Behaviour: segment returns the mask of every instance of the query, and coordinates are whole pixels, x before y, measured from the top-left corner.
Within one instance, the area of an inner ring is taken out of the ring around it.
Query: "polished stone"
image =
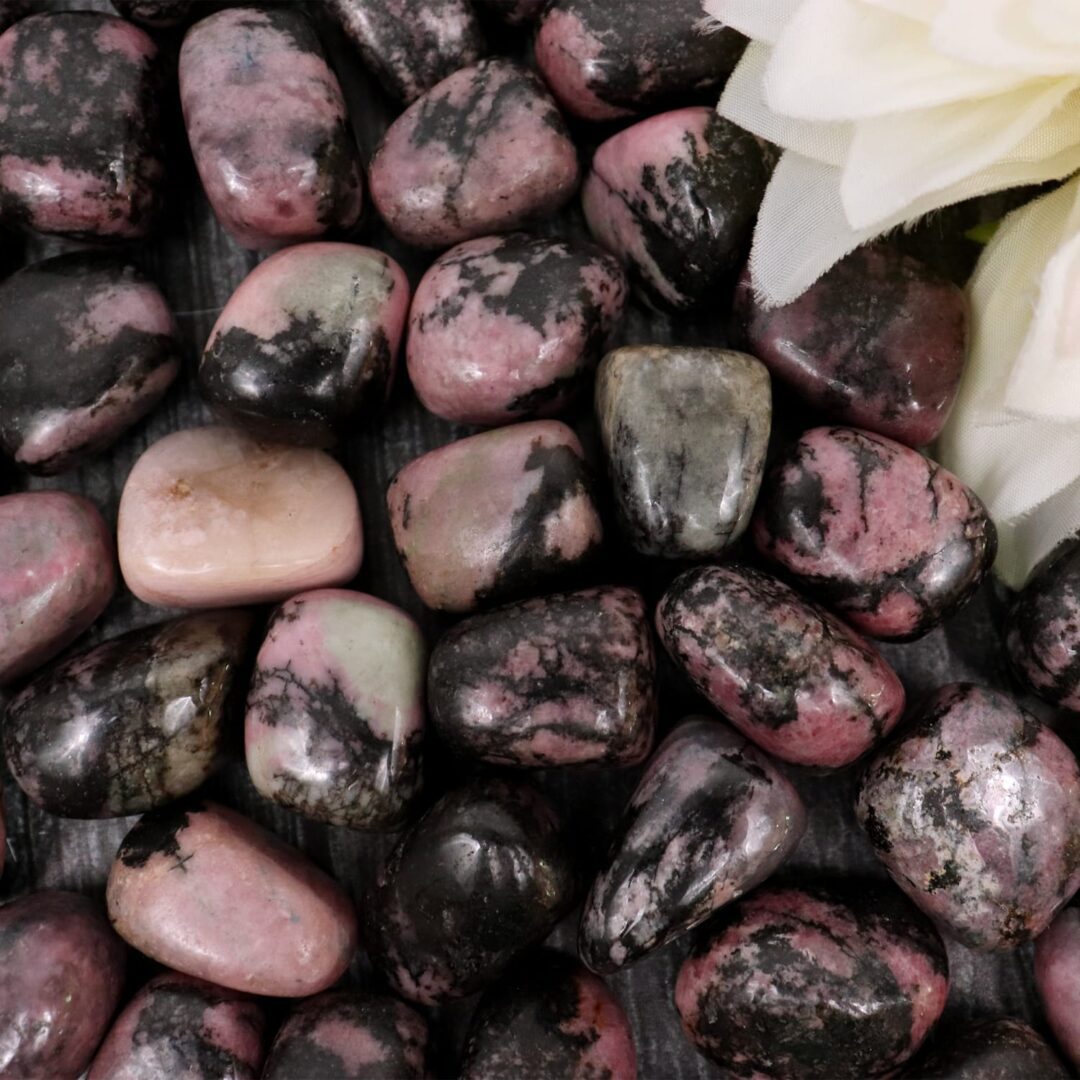
[[[1046,1041],[1030,1026],[1018,1020],[1004,1018],[965,1025],[954,1032],[951,1037],[940,1041],[932,1053],[913,1065],[911,1076],[920,1080],[1066,1080],[1070,1075]]]
[[[1080,906],[1073,902],[1059,913],[1047,930],[1037,938],[1034,953],[1034,969],[1035,983],[1046,1018],[1061,1048],[1075,1068],[1080,1068]]]

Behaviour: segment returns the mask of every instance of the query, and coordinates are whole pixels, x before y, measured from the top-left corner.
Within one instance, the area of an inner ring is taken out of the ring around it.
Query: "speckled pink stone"
[[[1035,981],[1047,1019],[1060,1045],[1074,1066],[1080,1069],[1080,907],[1072,905],[1062,910],[1052,924],[1036,941],[1034,957]]]

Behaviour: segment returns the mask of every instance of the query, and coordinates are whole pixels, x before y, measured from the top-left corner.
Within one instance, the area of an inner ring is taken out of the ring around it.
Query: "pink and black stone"
[[[499,982],[484,993],[470,1023],[459,1074],[462,1080],[550,1080],[555,1077],[592,1078],[599,1080],[636,1080],[636,1054],[630,1022],[617,999],[604,983],[572,957],[546,949],[520,960]]]
[[[365,938],[371,960],[397,993],[420,1004],[431,1005],[468,995],[496,981],[519,954],[543,940],[574,904],[577,877],[564,845],[559,821],[549,802],[530,786],[490,777],[474,781],[443,796],[400,841],[380,871],[369,914],[371,923]]]
[[[113,7],[125,18],[153,29],[162,29],[175,27],[186,21],[191,11],[193,0],[112,0]]]
[[[180,370],[179,346],[173,316],[159,288],[128,261],[108,255],[86,252],[63,255],[26,267],[0,283],[0,306],[6,314],[0,325],[0,447],[18,463],[39,474],[54,474],[70,468],[107,447],[158,403]]]
[[[160,115],[162,83],[157,46],[141,29],[119,18],[94,12],[68,11],[37,14],[20,20],[0,37],[0,220],[45,232],[90,239],[129,239],[147,235],[159,215],[165,170]]]
[[[718,909],[763,882],[793,853],[803,835],[807,816],[795,788],[764,754],[727,726],[707,717],[690,717],[670,732],[649,764],[630,801],[608,859],[594,881],[584,905],[578,939],[579,955],[593,970],[603,973],[615,972],[701,923]]]
[[[971,598],[993,563],[997,545],[996,530],[979,498],[954,475],[910,448],[879,435],[844,427],[819,427],[806,432],[765,478],[750,532],[759,551],[861,631],[876,638],[904,641],[919,638],[958,610]]]
[[[948,934],[970,948],[981,950],[1011,949],[1041,934],[1080,885],[1080,768],[1068,747],[1047,727],[999,692],[959,683],[940,688],[894,742],[870,763],[858,786],[856,817],[894,880]]]
[[[1080,1068],[1080,907],[1075,900],[1058,914],[1053,923],[1036,941],[1034,953],[1034,967],[1035,983],[1046,1017],[1059,1045],[1075,1068]]]
[[[710,925],[679,971],[674,998],[686,1033],[697,1048],[733,1076],[761,1078],[856,1080],[891,1074],[918,1050],[944,1008],[949,984],[946,948],[931,924],[892,889],[863,887],[842,892],[812,886],[762,889],[727,910]]]
[[[525,601],[467,619],[451,629],[434,648],[428,674],[428,701],[435,730],[452,750],[495,764],[538,768],[594,763],[612,766],[639,764],[651,750],[656,714],[654,656],[644,599],[637,590],[621,587],[601,587]]]
[[[1004,1018],[967,1025],[934,1047],[933,1052],[913,1064],[909,1073],[903,1074],[915,1080],[1020,1080],[1027,1078],[1042,1080],[1066,1080],[1070,1075],[1052,1049],[1040,1035],[1028,1025],[1018,1020]]]

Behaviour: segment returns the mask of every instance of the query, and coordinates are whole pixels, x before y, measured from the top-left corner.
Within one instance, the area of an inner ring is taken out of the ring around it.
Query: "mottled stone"
[[[193,0],[111,0],[114,8],[127,19],[155,29],[171,28],[185,22],[191,11]]]
[[[136,462],[127,479],[119,506],[118,539],[120,565],[128,587],[144,602],[175,607],[211,607],[276,601],[303,590],[346,583],[358,572],[363,549],[360,513],[356,493],[345,469],[322,451],[261,442],[231,428],[207,427],[174,432],[152,445]]]
[[[771,392],[768,372],[755,358],[727,350],[691,347],[635,346],[616,350],[604,357],[597,374],[595,403],[620,525],[635,549],[645,555],[684,559],[717,556],[738,538],[748,526],[762,478],[771,424]]]
[[[388,489],[387,500],[394,541],[416,592],[427,606],[443,611],[466,612],[480,606],[543,591],[580,569],[594,557],[602,539],[602,525],[591,495],[592,483],[580,443],[571,429],[558,421],[537,421],[491,431],[460,440],[419,457],[399,471]]]
[[[949,986],[946,951],[934,928],[893,891],[864,886],[844,893],[813,887],[763,889],[732,907],[711,924],[679,971],[674,998],[686,1033],[699,1050],[736,1076],[788,1080],[858,1080],[890,1073],[915,1053],[942,1012]]]
[[[398,239],[418,247],[444,247],[490,233],[505,232],[554,213],[566,203],[577,187],[579,176],[577,154],[558,109],[541,82],[533,73],[508,59],[488,60],[453,73],[412,104],[388,129],[370,166],[371,195],[381,216]]]
[[[332,447],[360,419],[376,414],[388,397],[409,303],[409,282],[397,262],[380,252],[356,245],[324,242],[295,246],[279,252],[257,266],[232,294],[211,332],[199,368],[199,392],[225,419],[272,440]]]
[[[155,811],[142,817],[124,839],[109,873],[106,896],[110,919],[118,933],[147,956],[176,970],[236,990],[266,996],[300,997],[318,993],[335,983],[348,967],[357,946],[356,915],[348,899],[336,883],[292,847],[231,809],[212,803],[189,803]]]
[[[420,282],[411,310],[407,356],[410,379],[423,405],[438,416],[469,424],[499,425],[533,416],[551,415],[570,404],[588,382],[608,338],[622,317],[627,291],[625,278],[616,261],[590,244],[517,234],[465,242],[438,258]]]
[[[257,658],[247,704],[245,739],[248,771],[257,790],[269,799],[312,818],[355,828],[391,828],[402,821],[421,785],[421,748],[425,711],[424,691],[427,650],[420,628],[406,613],[374,597],[342,590],[322,590],[294,596],[275,613]]]
[[[602,587],[521,602],[464,620],[443,636],[433,652],[428,677],[428,698],[433,723],[442,741],[456,751],[504,766],[542,767],[595,763],[626,765],[641,763],[651,748],[656,714],[654,656],[644,599],[636,590],[620,587]]]
[[[180,371],[179,347],[172,313],[158,287],[126,260],[98,253],[75,253],[56,257],[23,269],[0,283],[0,307],[6,315],[0,325],[0,448],[34,473],[53,474],[67,469],[108,446],[156,405]]]
[[[45,232],[85,238],[125,239],[146,236],[159,215],[164,171],[160,109],[162,82],[156,45],[141,29],[119,18],[97,12],[62,12],[38,13],[18,22],[0,37],[0,219]]]
[[[1015,1019],[998,1019],[965,1025],[931,1053],[914,1065],[908,1075],[919,1080],[1065,1080],[1070,1075],[1047,1043],[1027,1024]]]
[[[243,247],[263,249],[320,237],[330,228],[349,228],[359,219],[362,202],[361,168],[340,85],[325,58],[319,39],[302,10],[279,6],[263,8],[243,7],[217,12],[198,22],[185,36],[179,63],[180,95],[189,142],[206,195],[221,225]]]
[[[857,796],[857,817],[883,863],[901,888],[951,936],[972,949],[1008,949],[1039,935],[1080,885],[1080,768],[1069,749],[1051,730],[1004,695],[968,684],[952,684],[937,691],[895,741],[872,761],[861,780]]]
[[[543,940],[574,903],[575,873],[562,842],[559,822],[549,802],[527,785],[491,778],[477,780],[448,793],[403,837],[379,872],[366,942],[372,961],[398,993],[413,1001],[429,1005],[468,995],[497,980],[517,955]]]
[[[1075,902],[1060,912],[1051,925],[1036,941],[1034,955],[1035,984],[1042,1002],[1044,1012],[1060,1046],[1074,1066],[1080,1069],[1080,907]]]
[[[781,566],[803,586],[860,630],[876,638],[901,641],[919,638],[958,610],[972,597],[994,560],[997,545],[996,530],[978,496],[950,472],[910,448],[877,435],[848,428],[824,427],[807,431],[763,482],[751,531],[759,552]]]

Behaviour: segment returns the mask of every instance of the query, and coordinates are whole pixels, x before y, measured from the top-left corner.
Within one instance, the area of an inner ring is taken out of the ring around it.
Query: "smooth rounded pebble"
[[[1064,1080],[1070,1075],[1046,1041],[1027,1024],[1015,1019],[996,1019],[965,1026],[934,1048],[933,1052],[913,1065],[910,1074],[913,1080],[1006,1080]]]
[[[1047,1019],[1059,1044],[1075,1067],[1080,1068],[1080,908],[1074,903],[1062,910],[1051,925],[1036,941],[1034,956],[1035,984]]]

